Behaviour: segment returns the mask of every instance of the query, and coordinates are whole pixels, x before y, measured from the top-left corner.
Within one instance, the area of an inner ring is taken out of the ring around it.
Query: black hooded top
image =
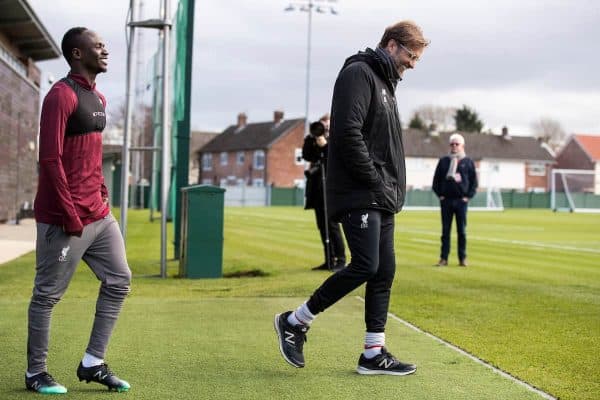
[[[338,76],[335,84],[332,103],[327,175],[327,200],[330,216],[338,218],[344,213],[354,209],[379,209],[392,213],[399,212],[404,202],[406,183],[404,154],[401,125],[396,103],[395,90],[400,77],[391,59],[383,49],[373,50],[369,48],[347,59]]]

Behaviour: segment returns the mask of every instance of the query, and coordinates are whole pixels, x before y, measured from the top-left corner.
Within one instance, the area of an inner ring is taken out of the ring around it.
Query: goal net
[[[593,170],[555,169],[551,175],[551,210],[556,211],[583,212],[596,212],[600,213],[600,176]]]

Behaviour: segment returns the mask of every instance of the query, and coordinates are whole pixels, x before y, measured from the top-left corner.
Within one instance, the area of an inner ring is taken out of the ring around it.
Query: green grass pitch
[[[257,277],[192,280],[174,278],[178,271],[177,262],[169,261],[169,279],[159,279],[159,220],[149,223],[146,211],[130,211],[128,256],[134,275],[133,292],[126,302],[106,359],[117,373],[132,384],[131,393],[110,395],[143,399],[340,399],[389,398],[435,399],[534,399],[542,397],[391,319],[387,323],[388,348],[401,359],[418,364],[417,374],[406,377],[363,377],[354,373],[363,337],[361,289],[316,318],[305,348],[307,367],[299,370],[288,366],[279,355],[272,326],[273,313],[298,306],[328,275],[309,268],[321,262],[321,249],[312,211],[276,207],[268,208],[225,208],[224,273],[261,270],[266,276]],[[458,268],[454,251],[448,269],[432,267],[439,254],[439,216],[437,212],[405,211],[396,216],[396,240],[397,269],[390,312],[560,399],[597,399],[600,391],[600,215],[551,213],[545,210],[510,210],[503,212],[470,212],[468,231],[469,268]],[[98,283],[82,263],[65,297],[55,308],[49,362],[50,372],[70,390],[65,398],[105,399],[108,393],[97,386],[77,382],[74,372],[89,337]],[[25,399],[33,396],[24,390],[26,315],[34,271],[34,253],[0,266],[0,399]]]

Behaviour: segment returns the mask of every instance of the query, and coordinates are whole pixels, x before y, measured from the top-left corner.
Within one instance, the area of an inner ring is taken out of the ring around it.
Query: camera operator
[[[345,266],[345,248],[339,224],[328,219],[324,195],[324,185],[327,157],[327,142],[329,127],[329,114],[325,114],[320,120],[310,125],[310,134],[305,137],[302,152],[303,159],[310,162],[309,169],[304,172],[307,179],[305,195],[306,199],[305,209],[314,209],[317,224],[323,245],[325,262],[312,270],[330,270],[337,271]],[[329,252],[326,246],[329,240]]]

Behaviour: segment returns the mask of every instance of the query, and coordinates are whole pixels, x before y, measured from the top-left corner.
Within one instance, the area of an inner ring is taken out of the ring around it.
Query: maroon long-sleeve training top
[[[35,218],[37,222],[62,226],[66,233],[80,233],[84,226],[104,217],[110,212],[107,199],[108,194],[102,173],[102,131],[106,122],[105,109],[107,100],[82,76],[70,73],[67,78],[55,83],[43,101],[40,124],[39,157],[39,172],[38,189],[34,205]]]

